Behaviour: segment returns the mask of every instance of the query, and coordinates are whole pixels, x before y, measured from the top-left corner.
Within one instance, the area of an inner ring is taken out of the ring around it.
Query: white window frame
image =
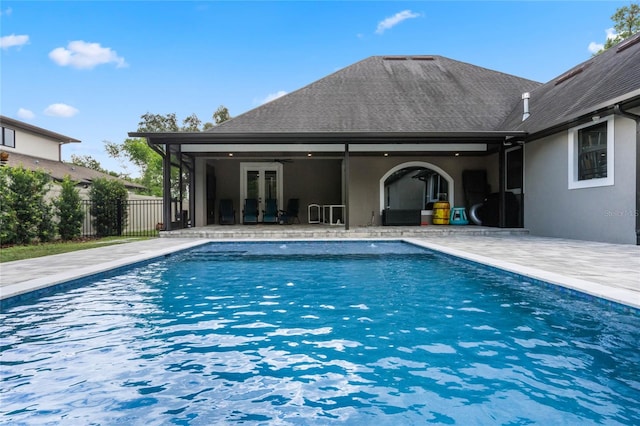
[[[607,117],[598,119],[588,123],[569,129],[568,134],[568,189],[570,190],[614,185],[614,116]],[[578,152],[579,148],[578,141],[578,131],[585,128],[599,124],[604,122],[608,123],[607,124],[607,177],[583,180],[578,180]]]

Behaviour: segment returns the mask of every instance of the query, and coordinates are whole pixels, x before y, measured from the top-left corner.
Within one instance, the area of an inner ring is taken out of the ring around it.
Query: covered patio
[[[245,199],[256,199],[261,211],[268,200],[275,200],[282,211],[290,199],[299,199],[301,224],[310,224],[308,206],[338,206],[345,229],[384,225],[383,213],[389,209],[420,211],[430,209],[435,201],[446,201],[452,207],[470,207],[468,189],[462,183],[466,171],[482,171],[480,198],[492,192],[496,201],[493,227],[523,227],[523,148],[526,132],[501,128],[502,121],[517,105],[522,93],[537,87],[538,83],[438,56],[379,56],[365,59],[300,89],[229,120],[204,132],[131,132],[128,136],[144,138],[164,159],[165,231],[218,224],[219,200],[230,201],[235,211],[233,223],[242,224]],[[508,221],[507,195],[516,196],[518,221]],[[413,181],[399,189],[398,181],[405,176]]]

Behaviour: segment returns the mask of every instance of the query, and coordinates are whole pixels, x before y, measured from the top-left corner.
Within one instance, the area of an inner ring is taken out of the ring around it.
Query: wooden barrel
[[[434,203],[433,212],[433,225],[449,225],[450,206],[449,202],[445,201],[439,201]]]

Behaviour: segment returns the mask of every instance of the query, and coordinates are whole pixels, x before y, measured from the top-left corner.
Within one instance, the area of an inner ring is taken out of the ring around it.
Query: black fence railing
[[[127,200],[112,206],[95,206],[92,210],[92,200],[82,200],[82,206],[84,214],[82,233],[83,237],[106,236],[156,236],[162,221],[163,211],[163,200]]]

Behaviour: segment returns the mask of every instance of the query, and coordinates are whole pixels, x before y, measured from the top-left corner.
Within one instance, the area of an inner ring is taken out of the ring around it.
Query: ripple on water
[[[640,347],[640,319],[562,293],[562,297],[546,288],[406,245],[376,241],[371,243],[216,244],[180,254],[65,292],[48,295],[28,305],[11,307],[0,314],[0,377],[2,381],[0,421],[9,424],[55,424],[63,419],[70,424],[356,424],[467,424],[470,418],[481,424],[640,424]]]

